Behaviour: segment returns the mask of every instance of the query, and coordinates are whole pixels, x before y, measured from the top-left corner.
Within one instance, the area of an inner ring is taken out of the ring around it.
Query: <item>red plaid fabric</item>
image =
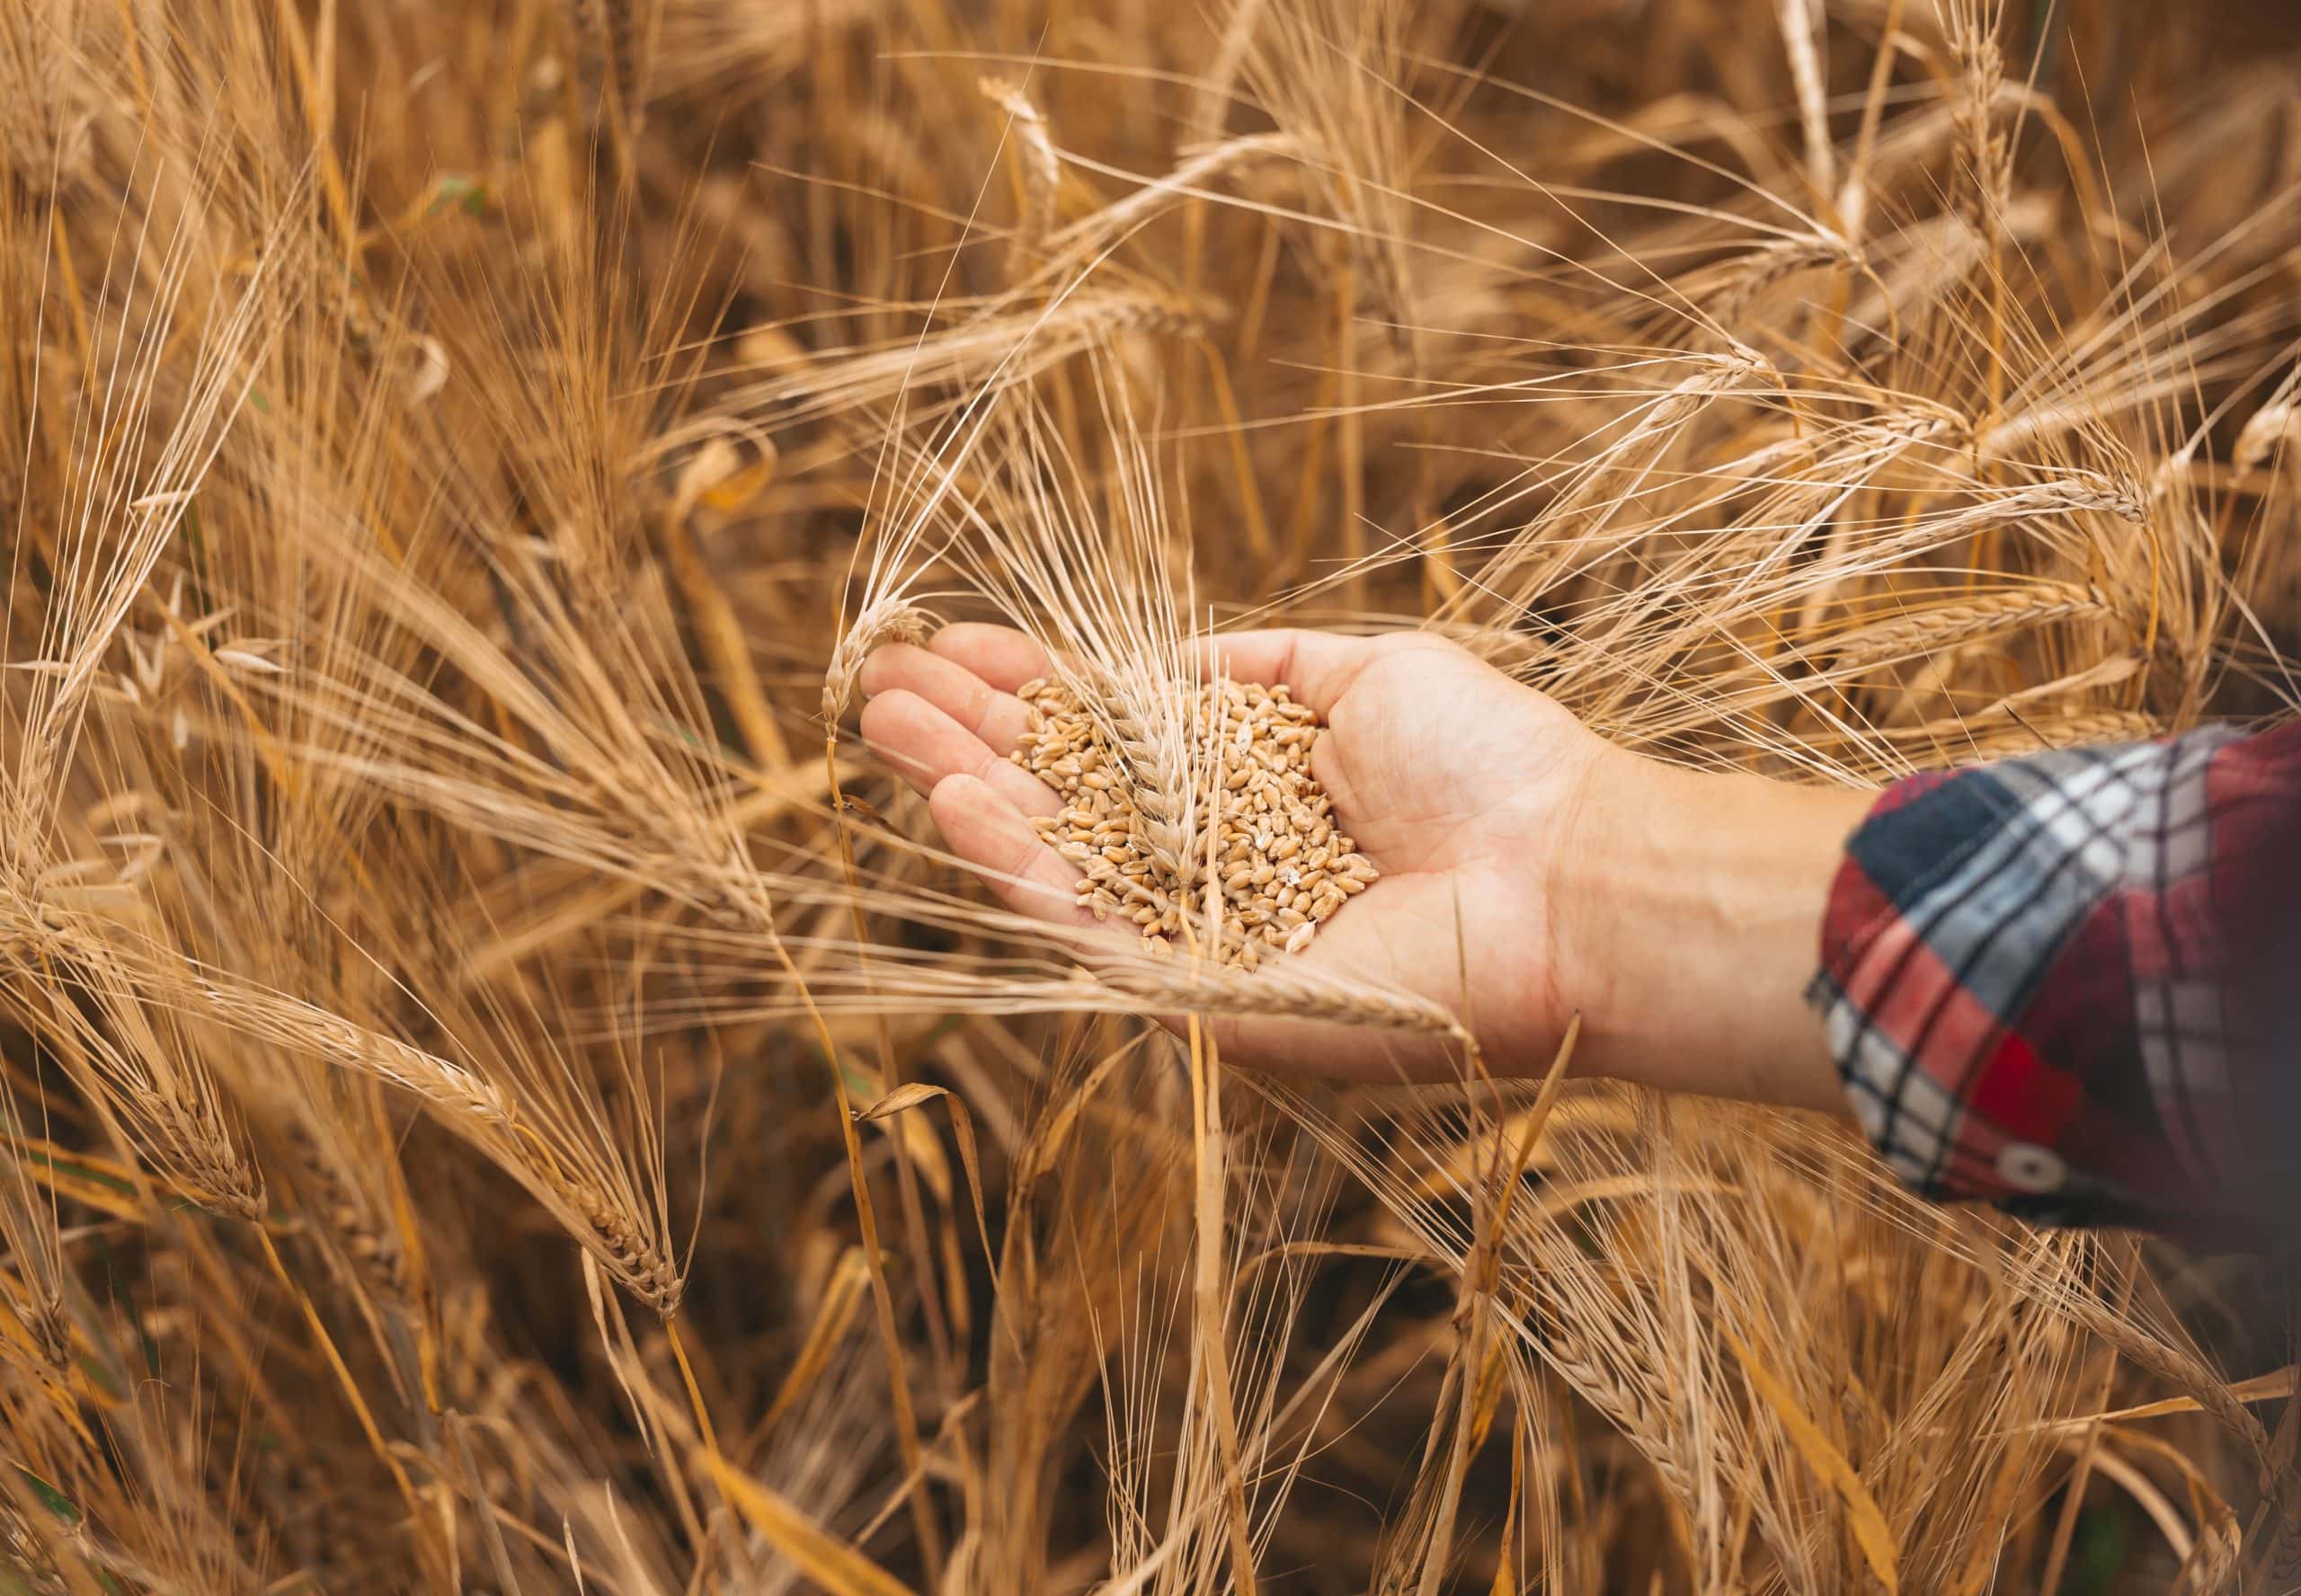
[[[1821,970],[1811,988],[1853,1109],[1881,1154],[1918,1192],[1938,1198],[1986,1198],[2039,1222],[2146,1225],[2224,1247],[2252,1243],[2251,1227],[2291,1201],[2299,1029],[2291,1024],[2301,912],[2301,723],[2251,736],[2220,727],[2162,743],[2060,750],[1956,774],[1919,776],[1888,789],[1851,840],[1824,921]]]

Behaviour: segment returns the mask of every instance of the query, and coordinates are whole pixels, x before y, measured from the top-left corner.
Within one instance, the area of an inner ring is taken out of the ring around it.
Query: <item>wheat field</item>
[[[1197,802],[1175,661],[1195,633],[1272,621],[1449,635],[1626,745],[1681,764],[1867,787],[1921,768],[2287,714],[2301,702],[2301,36],[2288,6],[1981,0],[4,0],[0,17],[0,1591],[124,1592],[1570,1593],[2279,1592],[2301,1582],[2290,1316],[2261,1269],[2124,1234],[2055,1233],[1916,1201],[1837,1123],[1583,1081],[1488,1079],[1458,1014],[1371,983],[1099,945],[997,907],[856,732],[857,673],[872,648],[958,620],[1005,620],[1067,653]],[[1457,1086],[1333,1085],[1227,1067],[1215,1021],[1308,1017],[1453,1051]]]

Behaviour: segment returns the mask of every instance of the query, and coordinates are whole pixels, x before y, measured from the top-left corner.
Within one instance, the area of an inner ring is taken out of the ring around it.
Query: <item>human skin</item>
[[[1337,911],[1301,959],[1319,971],[1423,995],[1465,1018],[1492,1073],[1541,1075],[1579,1014],[1573,1071],[1710,1095],[1842,1112],[1844,1100],[1803,989],[1815,970],[1821,914],[1846,838],[1868,808],[1868,794],[1673,767],[1609,745],[1552,701],[1441,638],[1417,633],[1364,638],[1306,630],[1263,630],[1213,639],[1211,657],[1231,678],[1284,686],[1325,722],[1310,767],[1380,879]],[[922,793],[948,847],[1018,913],[1076,920],[1075,872],[1035,835],[1026,818],[1060,810],[1055,793],[1009,759],[1029,715],[1014,689],[1051,669],[1040,646],[1015,629],[964,624],[943,628],[925,648],[897,644],[875,652],[861,672],[866,742]],[[1447,1079],[1462,1063],[1435,1045],[1387,1033],[1298,1021],[1248,1020],[1217,1029],[1223,1058],[1257,1068],[1359,1079]]]

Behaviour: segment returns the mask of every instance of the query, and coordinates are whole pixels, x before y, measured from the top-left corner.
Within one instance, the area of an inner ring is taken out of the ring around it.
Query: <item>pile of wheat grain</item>
[[[1209,859],[1220,882],[1220,962],[1254,970],[1266,946],[1298,954],[1309,947],[1319,927],[1378,877],[1374,866],[1337,827],[1331,800],[1309,768],[1319,728],[1314,712],[1293,701],[1286,687],[1225,681],[1203,686],[1189,699],[1195,759],[1219,799],[1215,813],[1200,818],[1192,845],[1175,857],[1153,840],[1176,798],[1137,777],[1123,748],[1071,687],[1036,678],[1019,688],[1032,717],[1013,759],[1055,789],[1065,802],[1060,813],[1034,819],[1034,826],[1066,859],[1083,869],[1077,900],[1100,921],[1115,915],[1133,921],[1155,952],[1169,950],[1175,938],[1200,935],[1205,924],[1194,896],[1203,890]]]

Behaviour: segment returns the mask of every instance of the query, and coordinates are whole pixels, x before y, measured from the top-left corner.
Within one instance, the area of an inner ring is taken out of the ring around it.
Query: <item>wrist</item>
[[[1803,997],[1817,963],[1820,924],[1848,836],[1867,811],[1872,795],[1859,791],[1800,786],[1746,775],[1692,772],[1610,749],[1592,773],[1568,864],[1550,900],[1562,933],[1559,960],[1568,1001],[1584,1011],[1582,1069],[1678,1090],[1835,1110],[1843,1103],[1820,1026]]]

